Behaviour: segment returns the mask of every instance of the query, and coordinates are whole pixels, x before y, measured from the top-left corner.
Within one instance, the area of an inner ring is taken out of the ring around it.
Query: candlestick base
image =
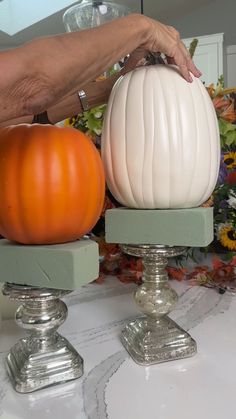
[[[48,343],[45,342],[28,338],[22,339],[12,348],[7,356],[6,364],[9,375],[16,391],[22,393],[32,392],[46,387],[78,378],[83,374],[83,360],[68,341],[57,333],[54,337],[55,341],[54,340],[55,347],[42,350],[42,348]]]
[[[149,365],[189,357],[196,353],[196,343],[187,332],[182,329],[172,320],[167,316],[158,321],[152,323],[146,318],[140,318],[128,324],[122,332],[121,340],[126,349],[136,363],[143,365]]]
[[[61,383],[81,377],[83,373],[83,360],[71,344],[57,332],[58,327],[64,322],[67,316],[67,308],[65,303],[58,298],[68,294],[68,291],[53,289],[43,289],[35,287],[5,283],[3,290],[3,294],[8,296],[12,300],[21,301],[23,304],[16,310],[16,322],[29,333],[29,336],[21,339],[12,347],[6,359],[6,366],[11,380],[16,391],[22,393],[28,393],[53,385]]]

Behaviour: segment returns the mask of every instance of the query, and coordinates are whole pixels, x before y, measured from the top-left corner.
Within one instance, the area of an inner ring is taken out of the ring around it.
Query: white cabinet
[[[193,38],[198,38],[198,44],[193,58],[196,65],[201,71],[203,73],[201,79],[205,84],[206,86],[212,83],[216,84],[218,79],[223,73],[223,33],[211,35],[205,36],[196,36],[192,38],[182,39],[188,49]]]

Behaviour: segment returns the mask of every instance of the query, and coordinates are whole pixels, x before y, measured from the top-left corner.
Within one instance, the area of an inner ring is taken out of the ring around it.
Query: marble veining
[[[170,282],[181,298],[171,316],[179,325],[189,331],[198,344],[198,354],[193,358],[147,367],[138,366],[129,357],[120,342],[119,335],[126,322],[140,315],[133,301],[131,292],[137,287],[133,284],[123,285],[113,278],[108,277],[104,284],[92,284],[65,298],[69,308],[69,317],[61,328],[62,334],[69,339],[85,360],[85,375],[79,380],[26,395],[17,394],[12,388],[4,368],[4,359],[8,350],[23,334],[12,321],[2,321],[0,344],[0,419],[45,419],[52,418],[63,419],[67,417],[71,419],[147,419],[199,419],[200,415],[202,419],[220,419],[224,416],[228,419],[235,419],[235,402],[234,391],[236,384],[235,374],[231,372],[236,369],[235,351],[236,343],[236,299],[228,294],[220,295],[214,290],[197,287],[189,287],[186,283]],[[188,405],[191,401],[195,407],[190,416],[183,412],[184,403]],[[226,410],[222,416],[223,405]],[[201,401],[198,406],[199,396]]]
[[[83,391],[84,409],[88,419],[108,418],[107,409],[107,404],[105,400],[105,388],[107,387],[108,383],[111,378],[116,372],[128,356],[125,350],[122,350],[106,359],[106,360],[102,362],[93,369],[84,380],[83,385]],[[93,403],[90,401],[93,400]]]

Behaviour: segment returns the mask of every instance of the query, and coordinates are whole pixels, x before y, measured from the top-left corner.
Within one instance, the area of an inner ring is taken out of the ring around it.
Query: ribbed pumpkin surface
[[[215,186],[218,174],[220,158],[220,143],[217,118],[210,98],[205,88],[199,79],[194,78],[193,83],[187,83],[181,76],[175,66],[157,65],[135,69],[118,80],[112,91],[109,101],[102,133],[102,156],[104,163],[107,182],[112,193],[119,202],[128,207],[143,208],[178,208],[195,207],[200,205],[209,198]]]
[[[7,239],[27,244],[37,244],[60,243],[76,240],[91,229],[99,218],[103,206],[105,186],[104,171],[98,151],[89,138],[82,133],[72,128],[63,128],[47,125],[22,125],[8,127],[0,130],[0,233]]]

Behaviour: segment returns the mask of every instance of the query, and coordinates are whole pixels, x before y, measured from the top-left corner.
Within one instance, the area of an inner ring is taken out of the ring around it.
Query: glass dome
[[[130,10],[126,6],[110,2],[96,1],[90,1],[88,2],[84,2],[71,7],[64,13],[63,17],[63,21],[66,31],[69,32],[77,31],[82,29],[86,29],[98,26],[104,23],[112,20],[116,18],[122,17],[129,14]]]

